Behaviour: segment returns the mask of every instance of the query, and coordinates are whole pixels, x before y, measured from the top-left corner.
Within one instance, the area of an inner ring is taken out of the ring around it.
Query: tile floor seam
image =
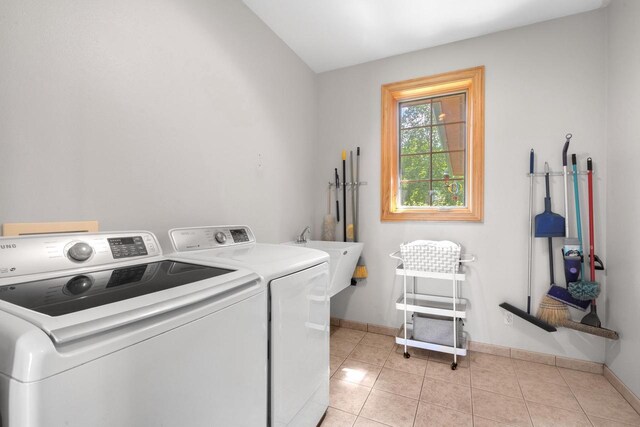
[[[471,377],[469,383],[470,390],[471,406],[471,410],[472,422],[475,426],[474,415],[475,417],[474,410],[474,405],[473,392],[473,388],[471,382]]]
[[[416,407],[414,411],[414,414],[412,426],[415,426],[415,424],[417,420],[417,413],[420,403],[420,398],[419,400],[420,394],[417,401]]]
[[[517,398],[506,396],[499,393],[497,393],[481,389],[477,389],[477,390],[504,398],[508,399],[517,400]],[[507,423],[503,420],[495,419],[499,417],[486,415],[482,415],[482,418],[486,418],[497,422],[500,423],[510,425]],[[531,421],[531,425],[533,425],[533,422],[530,415],[527,407],[526,406],[526,402],[523,397],[522,401],[525,405],[525,408],[527,408],[527,413],[529,416],[529,420]],[[472,401],[472,409],[473,407],[473,399]],[[473,390],[473,387],[470,388]],[[472,411],[473,413],[473,408]]]
[[[420,388],[421,388],[420,392],[418,395],[417,403],[416,408],[414,414],[412,426],[415,426],[418,408],[420,403],[420,397],[422,392],[422,388],[424,383],[424,375],[423,377]],[[389,358],[392,356],[390,355],[395,353],[395,344],[394,346],[390,352],[385,360],[385,365]],[[398,371],[391,368],[386,368],[397,372],[401,372],[403,371]],[[405,397],[407,396],[402,396],[394,393],[390,393],[401,397]],[[426,367],[425,369],[425,374],[426,372]],[[375,387],[375,382],[374,385]]]
[[[619,419],[615,419],[611,417],[602,415],[591,414],[587,413],[585,408],[583,407],[578,398],[575,394],[573,388],[570,386],[571,391],[578,402],[581,408],[591,423],[593,424],[590,418],[590,415],[602,419],[625,425],[633,425]],[[621,393],[614,388],[615,395],[619,396],[622,400],[628,404],[633,411],[637,413],[635,410],[624,397]],[[603,394],[612,393],[609,391],[596,391],[594,394],[602,393]],[[575,386],[579,388],[587,389],[590,387]]]
[[[521,395],[523,400],[525,404],[525,408],[526,408],[529,419],[531,425],[534,426],[534,424],[533,419],[531,415],[531,412],[527,403],[523,390],[522,391],[522,386],[516,372],[515,371],[515,366],[514,368],[514,372],[516,376],[516,381],[520,390]]]
[[[363,416],[358,416],[356,420],[356,423],[358,419],[363,418],[361,419],[372,421],[386,427],[393,427],[387,424],[383,423],[382,423],[378,421],[372,420]],[[354,424],[355,426],[355,423]]]
[[[418,395],[418,404],[416,407],[416,413],[414,414],[414,418],[413,427],[415,427],[418,420],[417,419],[417,412],[420,406],[422,394],[422,392],[424,388],[424,383],[426,376],[426,366],[425,368],[425,372],[423,376],[420,389],[420,393]],[[428,364],[428,359],[427,362]]]
[[[446,406],[436,402],[419,400],[419,403],[422,403],[435,406],[446,409],[452,411],[458,412],[463,414],[470,415],[473,417],[473,410],[472,408],[472,413],[470,414],[464,411],[454,408]],[[472,401],[472,405],[473,407],[473,403]]]
[[[577,411],[564,408],[560,408],[552,407],[549,405],[539,403],[535,402],[532,402],[525,400],[525,405],[529,414],[530,414],[529,405],[530,404],[544,406],[549,407],[563,411],[578,413],[581,411]],[[582,412],[582,413],[590,424],[593,425],[587,414],[583,411]],[[531,423],[534,427],[533,417],[530,416]]]
[[[369,392],[360,409],[358,412],[357,417],[360,417],[360,415],[370,397],[373,390],[373,385],[369,390]],[[364,416],[363,418],[365,418]],[[375,386],[375,383],[374,384]],[[356,420],[357,422],[357,419]]]
[[[576,395],[575,395],[573,390],[566,380],[565,381],[566,385],[569,389],[570,392],[572,396],[575,400],[580,408],[582,412],[587,418],[591,424],[593,424],[589,418],[587,413],[585,409],[580,402]],[[530,402],[555,408],[560,409],[572,411],[570,409],[566,408],[562,408],[552,405],[544,403],[536,402],[527,400],[525,396],[524,401],[526,402]],[[545,381],[545,383],[553,385],[553,383],[550,383]],[[520,383],[520,380],[517,381]],[[524,393],[523,392],[523,396],[524,398]],[[562,376],[561,372],[560,375]],[[579,411],[574,411],[577,412]]]

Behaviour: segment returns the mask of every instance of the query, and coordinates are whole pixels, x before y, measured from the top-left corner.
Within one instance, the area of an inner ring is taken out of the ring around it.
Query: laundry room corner
[[[402,279],[394,273],[396,262],[387,255],[398,250],[401,243],[419,239],[450,240],[460,243],[465,251],[477,257],[477,262],[468,265],[463,295],[470,300],[465,327],[471,341],[603,362],[605,345],[602,338],[582,334],[565,329],[553,334],[519,324],[506,325],[503,310],[497,306],[504,300],[524,301],[527,278],[527,218],[529,150],[536,148],[536,171],[542,172],[544,161],[549,161],[554,172],[562,172],[561,154],[566,133],[573,132],[572,151],[578,153],[581,169],[586,169],[586,154],[597,159],[595,177],[596,206],[598,254],[605,258],[606,184],[605,120],[593,120],[606,102],[605,80],[606,17],[603,10],[580,14],[319,74],[319,145],[315,184],[317,194],[322,194],[335,165],[340,165],[340,150],[358,145],[362,148],[362,180],[370,183],[361,189],[361,236],[369,277],[332,299],[332,317],[395,328],[403,324],[394,304],[401,292]],[[484,222],[380,221],[381,124],[380,89],[382,84],[481,65],[485,67],[485,151]],[[533,275],[535,308],[549,286],[546,244],[536,238]],[[551,179],[553,207],[562,207],[562,179],[556,176]],[[535,211],[542,212],[543,181],[539,180]],[[318,196],[315,213],[322,213],[327,207]],[[559,267],[562,263],[558,244],[555,263]],[[586,179],[582,176],[580,185],[586,195]],[[572,314],[579,320],[580,311]]]

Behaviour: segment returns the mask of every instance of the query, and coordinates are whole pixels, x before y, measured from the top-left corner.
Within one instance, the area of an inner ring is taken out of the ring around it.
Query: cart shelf
[[[406,293],[407,311],[457,318],[466,318],[466,300],[452,297],[423,294]],[[405,306],[405,298],[401,294],[396,303],[397,310],[404,310]],[[455,302],[455,311],[454,308],[454,300]]]
[[[463,332],[463,338],[457,347],[446,346],[438,344],[421,341],[409,338],[407,338],[406,343],[407,346],[451,354],[459,356],[467,356],[467,334]],[[404,332],[404,328],[401,328],[400,332],[396,338],[396,344],[405,346]],[[407,336],[412,337],[413,335],[412,326],[409,322],[406,326],[407,330]]]
[[[441,279],[448,280],[465,281],[466,278],[464,273],[459,272],[455,274],[447,273],[433,272],[417,270],[404,270],[403,266],[401,263],[396,269],[396,275],[404,276],[406,273],[406,276],[425,278]]]

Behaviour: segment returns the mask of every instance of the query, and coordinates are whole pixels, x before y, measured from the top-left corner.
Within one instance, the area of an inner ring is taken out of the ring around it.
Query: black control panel
[[[235,243],[249,242],[249,238],[246,230],[244,229],[231,229],[230,232],[234,242]]]
[[[135,237],[113,238],[109,238],[108,241],[114,259],[148,255],[146,247],[141,236],[133,236]]]
[[[138,282],[143,278],[145,273],[147,269],[147,264],[126,268],[113,270],[110,278],[106,286],[106,288],[128,284]]]

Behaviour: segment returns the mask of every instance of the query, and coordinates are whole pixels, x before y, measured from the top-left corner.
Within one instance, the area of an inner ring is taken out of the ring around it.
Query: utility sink
[[[323,251],[328,253],[330,257],[330,279],[329,296],[332,297],[350,285],[353,274],[359,258],[365,244],[358,242],[342,242],[309,240],[305,243],[288,242],[284,244],[309,248]]]

